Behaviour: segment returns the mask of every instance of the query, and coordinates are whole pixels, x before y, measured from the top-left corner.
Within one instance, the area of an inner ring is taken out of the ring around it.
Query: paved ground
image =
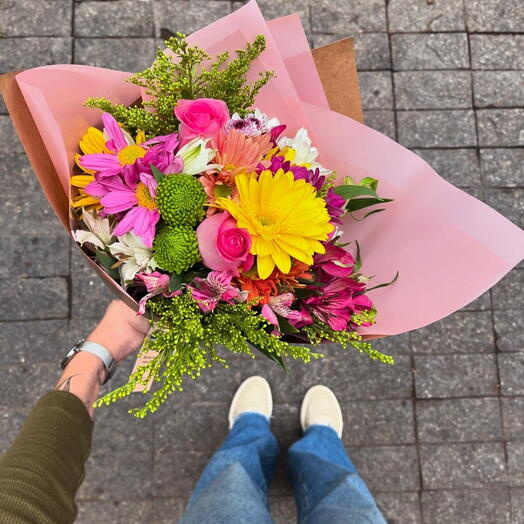
[[[364,356],[331,351],[326,361],[295,369],[290,379],[265,362],[261,367],[275,388],[275,430],[284,447],[298,436],[297,408],[305,389],[318,381],[331,385],[343,402],[347,427],[344,441],[391,524],[524,523],[524,268],[515,269],[489,293],[446,320],[417,332],[382,341],[377,345],[398,357],[393,369],[370,363]],[[474,194],[523,227],[524,12],[515,0],[363,0],[259,0],[268,18],[299,11],[315,47],[350,34],[356,37],[363,100],[367,123],[421,153],[446,179]],[[86,333],[103,311],[109,295],[74,251],[42,196],[6,116],[0,114],[0,176],[2,191],[0,214],[0,392],[0,452],[8,446],[33,402],[55,381],[57,360],[76,338]],[[213,370],[155,416],[141,423],[128,416],[123,405],[98,412],[94,447],[85,482],[79,491],[80,523],[128,522],[149,523],[173,522],[178,517],[201,469],[226,433],[226,408],[237,383],[259,369],[251,361],[236,359],[229,371]],[[71,62],[135,70],[150,64],[156,39],[169,30],[191,31],[228,13],[238,3],[221,0],[0,0],[0,70],[29,68],[43,64]],[[294,522],[294,509],[283,467],[271,491],[271,504],[278,523]],[[115,381],[124,380],[123,368]]]

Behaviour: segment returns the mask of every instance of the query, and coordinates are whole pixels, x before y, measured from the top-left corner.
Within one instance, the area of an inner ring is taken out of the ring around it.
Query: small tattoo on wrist
[[[82,375],[81,373],[77,373],[79,374],[75,374],[71,375],[65,379],[56,386],[55,390],[70,392],[71,382],[72,378]]]

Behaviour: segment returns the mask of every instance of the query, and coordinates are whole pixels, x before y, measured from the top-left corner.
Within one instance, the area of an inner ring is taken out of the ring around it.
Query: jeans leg
[[[309,428],[302,439],[296,442],[289,450],[288,468],[293,485],[299,520],[300,524],[346,524],[387,524],[376,504],[373,497],[346,453],[342,442],[334,430],[326,426],[317,425]]]
[[[268,420],[262,415],[255,413],[245,413],[238,417],[221,447],[212,457],[203,472],[190,498],[186,512],[180,524],[207,523],[219,524],[223,523],[234,524],[240,523],[253,524],[272,522],[267,505],[267,490],[273,476],[279,451],[276,439],[270,430]]]

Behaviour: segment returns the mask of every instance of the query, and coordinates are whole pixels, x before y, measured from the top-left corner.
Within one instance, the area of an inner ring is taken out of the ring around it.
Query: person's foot
[[[338,401],[334,393],[328,387],[321,385],[315,385],[308,390],[303,399],[301,407],[300,418],[301,425],[304,432],[311,426],[316,425],[323,425],[331,427],[341,439],[343,428],[343,421],[341,409]]]
[[[247,379],[240,385],[235,394],[231,403],[229,414],[229,427],[232,427],[237,417],[243,413],[250,412],[258,413],[264,416],[269,420],[272,414],[273,406],[272,395],[269,383],[263,378],[259,376],[252,376]]]

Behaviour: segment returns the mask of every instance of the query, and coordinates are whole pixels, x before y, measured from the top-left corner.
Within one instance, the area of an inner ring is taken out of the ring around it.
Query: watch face
[[[61,368],[64,369],[72,358],[78,353],[80,348],[84,341],[84,339],[83,339],[79,341],[71,348],[70,348],[65,356],[62,360],[60,364]]]

